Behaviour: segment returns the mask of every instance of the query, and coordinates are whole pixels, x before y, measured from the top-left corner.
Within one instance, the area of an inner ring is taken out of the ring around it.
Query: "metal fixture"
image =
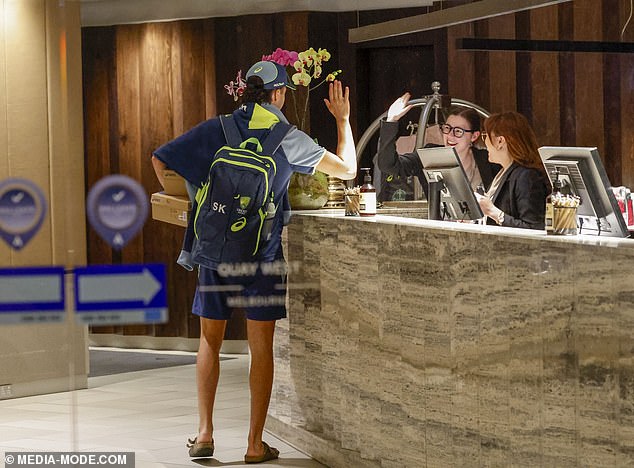
[[[573,0],[481,0],[467,4],[423,14],[350,29],[349,34],[349,42],[357,43],[424,31],[470,22],[530,9],[563,3]]]
[[[510,39],[462,38],[461,38],[456,40],[456,48],[461,50],[482,51],[520,51],[543,52],[586,52],[609,53],[634,53],[634,43],[630,42],[575,41],[555,40],[532,40]]]

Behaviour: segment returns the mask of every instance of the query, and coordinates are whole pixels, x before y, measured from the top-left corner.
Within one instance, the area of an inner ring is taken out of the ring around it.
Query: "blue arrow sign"
[[[165,264],[134,264],[132,265],[104,265],[75,268],[74,288],[75,292],[75,308],[78,321],[84,324],[122,324],[145,323],[161,323],[167,321],[167,308],[166,279]]]
[[[14,268],[0,269],[0,323],[7,323],[60,322],[65,319],[64,267],[26,267],[24,268]]]

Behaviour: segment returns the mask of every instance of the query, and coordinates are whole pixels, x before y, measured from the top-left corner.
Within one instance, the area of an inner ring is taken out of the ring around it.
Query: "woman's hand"
[[[482,195],[476,192],[474,192],[477,200],[483,213],[487,216],[495,220],[497,220],[501,210],[495,206],[490,198]]]
[[[336,80],[329,84],[329,98],[324,100],[326,106],[330,112],[335,118],[337,120],[343,120],[347,121],[349,119],[350,111],[349,92],[349,88],[346,86],[344,91],[341,81]]]
[[[387,122],[393,122],[397,121],[411,109],[413,106],[408,104],[411,96],[409,92],[406,92],[405,94],[395,100],[392,104],[388,110],[387,117]]]

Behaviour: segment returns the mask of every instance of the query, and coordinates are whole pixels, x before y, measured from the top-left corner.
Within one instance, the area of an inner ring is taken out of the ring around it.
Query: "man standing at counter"
[[[292,172],[313,173],[315,169],[345,180],[355,178],[357,170],[356,152],[349,120],[350,108],[348,87],[343,88],[340,81],[329,84],[329,98],[324,100],[327,108],[336,120],[338,137],[337,154],[332,153],[317,144],[307,135],[294,127],[290,129],[273,155],[277,171],[272,183],[275,211],[271,238],[258,252],[253,262],[255,269],[250,273],[227,277],[220,269],[199,265],[198,284],[194,299],[193,313],[200,316],[201,333],[197,361],[197,374],[199,425],[197,436],[188,443],[190,457],[212,457],[214,452],[213,425],[213,409],[219,376],[220,362],[219,355],[225,332],[226,324],[232,313],[232,307],[244,307],[247,319],[247,331],[251,360],[249,380],[251,400],[250,428],[247,449],[244,459],[246,463],[260,463],[277,458],[280,452],[263,442],[262,437],[271,394],[274,373],[273,354],[273,339],[276,320],[286,317],[285,296],[286,278],[275,265],[284,262],[281,241],[281,234],[285,219],[284,204],[288,185]],[[285,67],[274,62],[264,61],[253,65],[246,74],[247,82],[241,106],[231,115],[243,139],[255,138],[262,142],[278,123],[289,123],[282,112],[289,83]],[[208,169],[214,154],[226,141],[218,117],[201,124],[155,151],[153,157],[153,165],[160,181],[163,168],[169,166],[198,187],[205,178],[207,173],[192,174],[193,164]],[[252,299],[265,298],[265,302],[252,306]],[[272,275],[268,270],[278,271]]]
[[[546,198],[550,190],[550,184],[539,154],[537,140],[534,132],[524,116],[515,111],[490,115],[485,121],[482,135],[488,150],[489,160],[502,166],[502,170],[497,174],[485,195],[476,194],[483,213],[488,217],[487,224],[496,224],[503,226],[543,230],[545,225],[545,214]]]

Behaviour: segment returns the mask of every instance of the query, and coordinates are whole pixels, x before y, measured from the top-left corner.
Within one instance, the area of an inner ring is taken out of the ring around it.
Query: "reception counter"
[[[634,466],[634,240],[584,236],[561,237],[525,230],[379,215],[372,218],[345,218],[341,210],[295,213],[287,231],[287,258],[289,262],[289,320],[279,321],[276,333],[276,377],[266,428],[331,467],[567,466]]]

